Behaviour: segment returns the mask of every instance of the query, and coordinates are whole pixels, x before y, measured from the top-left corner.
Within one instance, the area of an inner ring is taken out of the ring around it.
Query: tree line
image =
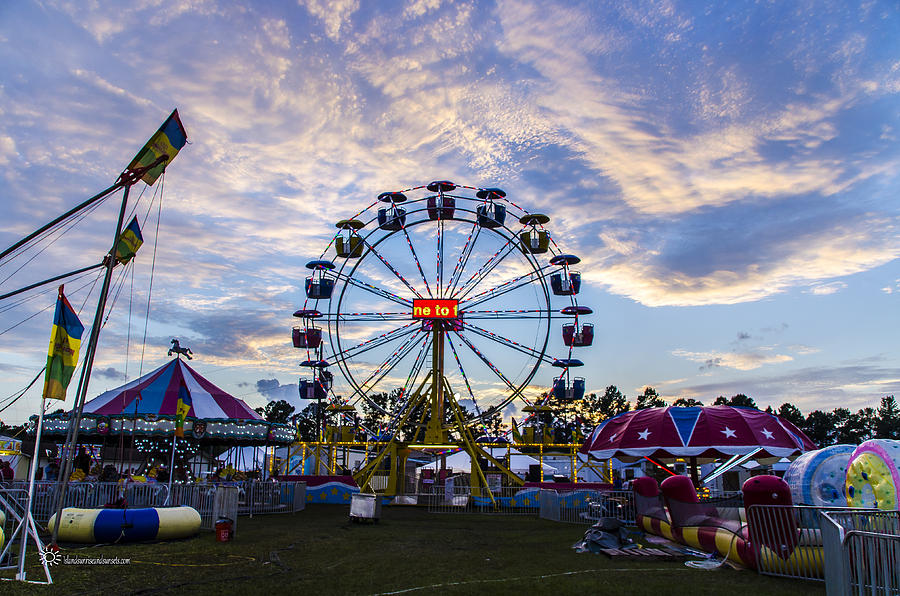
[[[794,424],[820,447],[837,444],[858,444],[873,438],[900,439],[900,408],[894,395],[882,397],[878,408],[867,407],[854,412],[847,408],[838,407],[829,412],[817,409],[805,415],[793,404],[786,402],[775,408],[768,406],[764,411],[778,416]],[[704,402],[691,398],[677,398],[670,404],[652,387],[645,387],[632,403],[615,385],[609,385],[602,394],[591,393],[579,400],[560,400],[551,394],[544,397],[555,412],[552,420],[546,421],[553,429],[568,434],[567,440],[576,440],[602,421],[628,411],[667,406],[702,406]],[[290,424],[296,428],[301,441],[315,441],[321,420],[332,424],[331,415],[322,404],[321,417],[318,402],[312,402],[299,412],[285,400],[270,401],[265,408],[257,408],[257,412],[269,421]],[[396,410],[402,398],[399,390],[383,392],[371,397],[372,403],[362,402],[357,422],[375,433],[389,425],[391,412]],[[400,440],[415,441],[417,433],[429,419],[430,412],[419,409],[410,414],[400,432]],[[478,429],[478,434],[496,436],[509,432],[509,425],[503,421],[499,411],[484,420],[484,426]],[[717,396],[711,405],[739,406],[760,409],[752,398],[741,393],[731,397]],[[464,417],[469,421],[481,413],[463,407]]]
[[[857,444],[873,438],[900,439],[900,408],[894,395],[882,397],[878,408],[867,407],[854,412],[847,408],[838,407],[829,412],[817,409],[805,415],[793,404],[786,402],[775,408],[768,406],[764,411],[778,416],[794,424],[820,447],[838,444]],[[670,405],[651,387],[646,387],[632,405],[621,391],[614,385],[609,385],[602,395],[591,394],[582,399],[583,403],[577,405],[577,414],[591,426],[626,411]],[[731,397],[718,396],[711,405],[740,406],[759,409],[753,398],[743,394],[738,394]],[[677,398],[672,402],[672,406],[703,406],[702,402],[692,398]]]

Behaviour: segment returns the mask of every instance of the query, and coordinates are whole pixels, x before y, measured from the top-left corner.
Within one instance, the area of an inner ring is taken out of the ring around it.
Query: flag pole
[[[80,378],[76,397],[74,415],[70,421],[69,431],[71,439],[67,436],[67,451],[64,465],[61,470],[56,510],[56,522],[52,534],[51,545],[57,545],[62,510],[65,502],[65,495],[72,468],[74,452],[77,444],[84,403],[87,392],[98,339],[106,304],[113,271],[116,263],[116,247],[121,234],[131,186],[138,181],[135,178],[133,183],[125,186],[112,247],[104,262],[106,270],[98,304],[92,326],[85,361]]]
[[[20,523],[24,525],[20,539],[19,564],[15,580],[25,581],[26,577],[25,566],[25,558],[28,536],[33,537],[38,548],[38,554],[43,555],[43,545],[34,528],[32,512],[35,478],[40,456],[40,445],[43,421],[46,403],[46,398],[42,398],[37,424],[35,444],[29,474],[29,482],[24,516]],[[42,556],[41,560],[47,575],[48,583],[53,583],[47,565]]]

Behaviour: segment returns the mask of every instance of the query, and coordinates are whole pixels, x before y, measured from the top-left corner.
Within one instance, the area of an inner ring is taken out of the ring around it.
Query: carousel
[[[177,456],[177,467],[183,468],[187,475],[196,477],[216,466],[220,455],[235,447],[271,448],[290,444],[295,438],[295,430],[286,425],[268,422],[244,402],[219,388],[201,375],[180,358],[174,358],[163,366],[123,386],[108,391],[85,403],[79,431],[79,442],[89,447],[93,465],[113,464],[119,469],[151,469],[156,460],[167,462],[173,449]],[[42,434],[45,440],[65,440],[72,412],[45,415]],[[178,402],[189,406],[182,428],[183,439],[175,441]],[[30,431],[34,432],[34,417]]]

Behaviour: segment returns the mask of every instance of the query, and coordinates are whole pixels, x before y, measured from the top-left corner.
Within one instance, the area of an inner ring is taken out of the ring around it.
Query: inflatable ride
[[[834,507],[847,507],[847,500],[844,488],[848,465],[855,448],[853,445],[835,445],[825,448],[806,452],[791,463],[784,475],[784,479],[790,488],[794,504]]]
[[[684,476],[670,476],[660,485],[651,477],[636,478],[633,483],[638,526],[644,530],[692,548],[721,555],[735,564],[756,569],[763,563],[766,569],[802,569],[808,574],[821,576],[823,572],[823,556],[817,533],[799,527],[791,509],[792,501],[790,487],[781,479],[774,476],[756,476],[747,480],[742,487],[744,504],[749,512],[756,512],[752,505],[774,505],[787,507],[762,510],[765,515],[754,515],[748,520],[739,497],[700,502],[690,479]]]
[[[897,510],[900,506],[900,441],[887,439],[873,439],[863,443],[854,450],[847,466],[845,485],[847,504],[852,507],[867,507],[885,510]]]
[[[65,508],[62,512],[58,537],[61,542],[88,543],[130,542],[187,538],[195,535],[199,532],[201,520],[200,514],[192,507],[171,507],[165,508],[96,509]],[[56,523],[55,513],[48,522],[48,527],[52,532]]]

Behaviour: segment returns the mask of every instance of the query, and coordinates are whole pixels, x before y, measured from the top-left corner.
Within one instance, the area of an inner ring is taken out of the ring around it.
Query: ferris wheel
[[[447,441],[445,409],[462,407],[467,413],[456,420],[475,434],[483,423],[517,401],[532,406],[549,392],[561,400],[576,400],[584,396],[585,379],[575,374],[582,364],[573,351],[592,344],[594,326],[581,320],[593,311],[577,303],[582,274],[572,268],[581,260],[560,250],[547,227],[549,216],[529,212],[510,200],[501,189],[464,186],[439,180],[402,191],[381,193],[366,209],[336,223],[337,233],[319,257],[307,263],[304,306],[293,314],[301,320],[293,330],[293,346],[307,351],[301,365],[309,371],[299,382],[302,398],[326,400],[344,416],[364,403],[390,421],[381,429],[364,429],[374,435],[394,435],[418,403],[431,410],[423,437],[426,443]],[[388,409],[374,396],[399,389],[394,406]],[[536,377],[542,365],[556,368],[552,383]],[[337,381],[329,368],[338,367],[343,381]]]

